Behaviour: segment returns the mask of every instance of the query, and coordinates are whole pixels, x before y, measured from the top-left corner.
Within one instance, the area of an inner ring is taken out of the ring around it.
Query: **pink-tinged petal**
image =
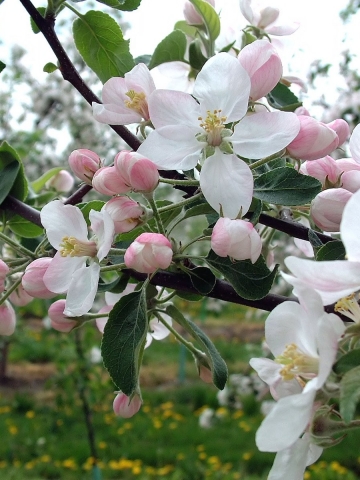
[[[295,378],[294,379],[285,381],[281,378],[282,379],[270,387],[270,392],[276,402],[281,398],[283,398],[290,395],[299,394],[303,391],[303,388]]]
[[[350,262],[360,262],[360,224],[358,220],[360,209],[360,189],[358,192],[354,193],[346,205],[343,214],[340,226],[341,236],[343,242],[346,250],[347,258]]]
[[[207,145],[206,142],[200,142],[195,138],[196,132],[192,127],[182,125],[176,126],[163,127],[150,133],[146,140],[142,144],[138,150],[139,153],[147,157],[156,165],[160,168],[170,170],[175,169],[188,170],[194,168],[199,161],[201,149]]]
[[[275,22],[278,18],[280,13],[279,9],[272,7],[265,7],[265,8],[261,10],[261,14],[260,23],[259,27],[265,30],[271,24]]]
[[[198,75],[195,82],[193,94],[201,104],[201,110],[202,116],[206,116],[208,110],[212,111],[221,109],[221,114],[227,117],[226,123],[240,120],[245,115],[247,110],[251,84],[249,76],[245,69],[236,58],[227,53],[219,53],[207,61]]]
[[[258,159],[266,157],[280,151],[288,145],[297,135],[300,128],[300,124],[296,115],[290,112],[263,112],[247,116],[240,122],[236,126],[231,141],[233,145],[234,152],[243,157],[253,159]]]
[[[137,92],[144,92],[146,96],[150,96],[150,94],[156,89],[155,84],[150,72],[147,66],[143,63],[139,63],[129,72],[125,73],[126,92],[131,89]]]
[[[293,22],[290,24],[286,25],[282,25],[276,26],[276,25],[266,28],[266,32],[271,35],[282,36],[289,35],[295,32],[300,27],[300,23],[298,22]]]
[[[93,262],[89,267],[83,266],[74,272],[69,288],[66,299],[64,314],[70,316],[81,316],[88,312],[92,307],[97,291],[100,272],[100,266]]]
[[[311,418],[313,407],[313,402],[316,394],[316,390],[312,390],[306,393],[302,393],[281,398],[263,421],[256,434],[256,444],[260,451],[277,452],[293,445],[306,428]]]
[[[100,213],[94,210],[90,210],[89,218],[91,223],[91,227],[95,234],[97,238],[97,250],[98,248],[97,256],[99,261],[103,260],[108,253],[111,247],[113,241],[115,230],[114,223],[111,217],[107,211],[103,208]]]
[[[246,163],[234,155],[227,155],[216,149],[215,154],[207,158],[202,168],[200,178],[200,184],[203,194],[210,205],[219,213],[221,205],[224,216],[235,219],[241,210],[243,216],[248,210],[252,201],[253,185],[253,177],[251,171]]]
[[[124,100],[126,97],[126,93],[129,89],[126,84],[125,78],[120,77],[111,77],[104,85],[102,91],[102,100],[104,104],[117,104],[120,106],[124,106]]]
[[[360,287],[360,262],[336,261],[326,261],[318,262],[305,259],[300,259],[296,257],[286,257],[285,264],[290,271],[294,276],[283,273],[282,274],[286,281],[294,286],[294,294],[296,294],[296,290],[299,285],[299,281],[306,284],[317,291],[321,297],[324,305],[332,304],[341,298],[359,289]]]
[[[353,159],[358,163],[360,163],[360,125],[357,125],[354,129],[350,138],[349,144],[349,148]]]
[[[240,9],[242,14],[251,25],[253,21],[253,11],[251,7],[251,0],[240,0]]]
[[[43,279],[45,286],[51,291],[57,293],[65,293],[68,289],[74,272],[83,265],[85,265],[86,259],[85,257],[69,257],[71,256],[62,257],[58,251],[55,256],[52,260],[45,273]]]
[[[40,214],[41,222],[45,229],[49,241],[54,248],[58,250],[64,236],[73,236],[79,240],[86,241],[88,240],[88,234],[86,222],[79,208],[71,205],[64,205],[60,200],[55,200],[44,206]]]
[[[139,122],[142,120],[142,116],[134,110],[128,108],[124,105],[110,104],[99,104],[93,101],[92,105],[93,113],[94,118],[99,122],[111,125],[126,125]]]
[[[174,125],[185,125],[202,132],[198,118],[200,114],[200,106],[192,96],[186,93],[172,90],[162,90],[158,89],[152,94],[148,101],[150,117],[152,122],[156,129],[163,127]],[[194,136],[198,132],[194,131]]]

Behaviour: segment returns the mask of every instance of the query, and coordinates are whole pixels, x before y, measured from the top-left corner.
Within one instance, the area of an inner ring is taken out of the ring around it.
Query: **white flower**
[[[156,90],[149,99],[149,109],[152,122],[156,129],[148,137],[140,147],[138,152],[150,159],[160,168],[186,170],[194,168],[200,160],[204,162],[200,176],[200,183],[204,196],[212,207],[219,212],[221,206],[224,216],[235,219],[241,208],[243,216],[248,210],[252,199],[253,179],[251,171],[246,163],[236,155],[251,159],[259,159],[276,153],[289,144],[299,131],[299,121],[295,114],[282,112],[263,112],[246,116],[251,83],[248,74],[237,59],[226,53],[220,53],[208,60],[197,77],[194,86],[193,96],[182,92],[170,90]],[[233,131],[227,130],[224,125],[240,122],[235,124]],[[234,153],[224,153],[222,149],[228,151],[231,143]]]
[[[68,292],[64,314],[68,316],[79,316],[88,312],[92,306],[97,291],[100,272],[99,262],[104,259],[110,249],[114,234],[114,224],[108,213],[104,209],[100,212],[91,210],[89,216],[95,236],[89,240],[87,224],[79,208],[71,205],[64,205],[61,201],[55,200],[44,207],[41,212],[41,221],[45,229],[49,242],[57,251],[44,276],[44,283],[49,290],[58,293]],[[86,264],[90,259],[90,265]]]

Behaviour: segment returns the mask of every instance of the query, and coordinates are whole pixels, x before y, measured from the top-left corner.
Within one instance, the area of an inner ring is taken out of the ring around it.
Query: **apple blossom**
[[[67,292],[66,305],[64,314],[70,316],[80,316],[89,311],[92,306],[97,290],[100,271],[99,263],[104,259],[110,249],[114,234],[114,225],[110,216],[103,208],[101,212],[91,210],[89,216],[91,223],[91,227],[95,235],[92,239],[88,241],[88,230],[86,222],[79,208],[71,205],[64,205],[61,201],[55,200],[46,205],[41,211],[41,222],[45,228],[48,239],[51,244],[57,251],[44,276],[44,282],[47,288],[56,293]],[[86,265],[88,258],[91,265]]]
[[[350,129],[349,125],[345,120],[341,119],[338,119],[326,124],[328,127],[335,131],[339,139],[339,143],[338,146],[342,145],[348,138],[350,134]]]
[[[360,226],[357,220],[360,209],[360,190],[352,195],[345,207],[340,225],[340,230],[341,238],[345,247],[347,260],[324,261],[318,262],[294,257],[290,256],[285,259],[285,265],[290,271],[292,275],[282,272],[282,276],[291,284],[295,287],[293,292],[296,294],[299,283],[305,282],[319,293],[322,299],[324,306],[330,304],[360,289]]]
[[[155,85],[148,68],[144,63],[139,63],[129,72],[125,73],[124,78],[118,77],[110,78],[104,85],[102,91],[102,98],[103,104],[93,102],[92,106],[94,118],[99,122],[114,125],[124,125],[149,120],[148,100],[150,95],[155,89]]]
[[[137,226],[142,223],[141,217],[145,218],[146,215],[145,208],[133,200],[125,196],[120,196],[113,198],[105,204],[104,208],[106,212],[108,212],[114,223],[115,233],[117,234],[129,232]]]
[[[26,268],[24,274],[22,278],[22,285],[24,289],[30,296],[38,298],[52,298],[57,295],[45,286],[43,278],[46,271],[52,260],[50,257],[42,257],[44,258],[39,258],[30,263]]]
[[[268,94],[277,84],[279,82],[283,72],[281,60],[276,50],[268,40],[257,40],[252,43],[244,47],[239,53],[238,58],[241,64],[247,72],[250,78],[251,83],[250,96],[251,101],[255,101]]]
[[[333,188],[325,190],[316,195],[316,197],[311,201],[310,215],[315,224],[322,230],[328,232],[338,232],[340,229],[340,224],[345,206],[353,194],[347,190],[340,188]]]
[[[0,335],[9,336],[13,334],[15,330],[16,322],[16,315],[14,310],[10,302],[6,301],[0,305]]]
[[[0,260],[0,293],[2,293],[5,289],[5,278],[9,271],[9,268],[5,262],[1,259]]]
[[[24,306],[30,303],[34,298],[27,293],[21,283],[14,291],[10,294],[9,299],[14,305],[19,306]]]
[[[131,191],[130,186],[125,184],[122,178],[118,174],[115,166],[109,166],[107,167],[101,167],[94,175],[92,181],[92,185],[95,190],[101,194],[110,196],[127,193]]]
[[[229,256],[231,258],[235,260],[241,260],[250,259],[252,263],[255,263],[261,254],[262,244],[261,239],[259,234],[251,222],[239,219],[220,218],[215,225],[211,237],[211,247],[214,252],[221,257]]]
[[[246,163],[237,156],[253,159],[259,159],[273,154],[283,149],[295,138],[300,128],[297,116],[289,112],[262,112],[246,116],[251,84],[248,74],[237,59],[226,53],[219,53],[207,61],[195,80],[193,96],[186,93],[170,90],[156,90],[148,101],[152,122],[156,129],[152,131],[137,151],[152,160],[159,168],[188,170],[194,168],[201,159],[200,186],[207,201],[219,213],[221,209],[226,217],[236,218],[242,208],[243,215],[247,212],[251,203],[253,190],[253,179],[251,171]],[[225,124],[236,122],[233,132],[225,128]],[[222,149],[228,150],[231,142],[234,153],[224,153]]]
[[[337,315],[324,312],[320,296],[313,290],[299,281],[298,289],[299,303],[287,301],[277,306],[269,315],[265,323],[265,335],[266,341],[275,359],[251,359],[250,364],[258,373],[261,379],[269,384],[271,393],[277,402],[269,414],[263,421],[256,435],[256,441],[258,448],[262,451],[271,451],[276,452],[291,447],[305,430],[313,414],[314,404],[317,391],[322,388],[328,377],[336,358],[338,341],[345,330],[343,323]]]
[[[115,415],[125,418],[129,418],[133,416],[140,410],[142,403],[141,397],[137,394],[131,397],[126,396],[125,394],[120,392],[116,396],[113,402],[113,408]]]
[[[300,173],[311,176],[319,180],[322,184],[324,186],[326,182],[331,184],[335,186],[340,186],[340,178],[342,171],[338,164],[336,160],[328,155],[324,157],[314,160],[306,161],[301,164],[300,170],[299,168]]]
[[[92,179],[95,173],[101,166],[101,160],[99,156],[94,152],[90,150],[86,149],[78,149],[71,152],[68,160],[70,168],[76,176],[86,183],[91,185]]]
[[[78,324],[78,322],[72,318],[67,317],[64,313],[66,302],[63,298],[55,302],[50,306],[48,311],[48,315],[51,321],[51,327],[60,332],[67,333],[73,330]]]
[[[156,233],[143,233],[133,241],[126,251],[124,257],[124,261],[127,267],[135,270],[139,272],[148,274],[153,273],[159,268],[164,269],[168,268],[171,263],[173,253],[171,243],[164,235]]]
[[[117,173],[125,185],[129,186],[132,191],[144,193],[149,193],[155,190],[159,182],[159,173],[155,164],[150,160],[138,153],[125,150],[123,150],[116,155],[114,161],[114,166]]]
[[[184,5],[183,11],[184,17],[187,23],[191,25],[202,25],[203,23],[203,19],[197,12],[194,6],[188,1],[186,1]],[[208,3],[213,7],[215,7],[215,0],[203,0]]]
[[[63,192],[65,193],[70,192],[74,185],[74,179],[72,175],[66,170],[61,170],[55,175],[47,182],[46,183],[46,187],[55,189],[58,192]]]

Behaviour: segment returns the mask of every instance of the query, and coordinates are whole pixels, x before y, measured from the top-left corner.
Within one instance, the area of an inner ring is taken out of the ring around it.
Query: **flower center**
[[[62,238],[59,251],[62,257],[70,256],[73,257],[83,257],[81,256],[95,257],[97,253],[97,247],[95,242],[91,241],[80,241],[74,237],[70,237],[66,236]]]
[[[126,106],[127,107],[135,111],[141,115],[145,120],[149,120],[149,116],[148,105],[146,100],[146,96],[144,92],[136,92],[133,90],[129,90],[125,95],[131,99],[124,102]]]
[[[288,344],[283,353],[275,358],[275,362],[284,365],[279,374],[283,377],[284,381],[289,381],[296,377],[310,378],[317,374],[319,363],[318,359],[305,354],[299,350],[296,344]]]
[[[360,307],[355,294],[352,294],[348,296],[341,298],[335,305],[334,310],[344,315],[352,320],[359,325],[360,321]]]
[[[225,128],[225,124],[227,117],[225,116],[221,116],[221,110],[215,110],[212,112],[208,110],[207,112],[207,116],[204,121],[203,117],[197,117],[201,121],[200,126],[204,129],[207,134],[207,141],[208,145],[219,146],[222,142],[221,132]]]

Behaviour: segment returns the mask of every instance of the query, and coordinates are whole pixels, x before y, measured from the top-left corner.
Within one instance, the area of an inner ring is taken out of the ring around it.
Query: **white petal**
[[[288,145],[297,135],[300,128],[300,124],[296,115],[290,112],[263,112],[249,115],[244,118],[236,126],[231,141],[233,145],[234,152],[243,157],[253,159],[259,159],[273,154],[280,151]]]
[[[266,28],[266,32],[269,34],[273,35],[282,36],[289,35],[293,33],[300,27],[300,23],[298,22],[293,22],[290,24],[286,25],[282,25],[276,26],[276,25]]]
[[[350,138],[349,143],[349,148],[353,159],[358,163],[360,163],[360,125],[357,125],[354,129]]]
[[[170,333],[170,332],[166,327],[165,325],[160,322],[156,317],[149,322],[149,329],[151,333],[151,336],[156,340],[161,340],[167,337]],[[165,318],[167,322],[171,327],[172,321],[171,317],[166,316],[169,318]]]
[[[272,385],[281,380],[280,370],[284,367],[282,365],[270,359],[264,358],[252,358],[249,362],[250,366],[255,370],[261,379],[269,385]]]
[[[221,204],[224,216],[232,219],[236,218],[242,208],[242,216],[248,211],[252,200],[253,186],[253,177],[251,171],[246,163],[234,155],[229,155],[223,153],[217,148],[215,154],[207,158],[202,168],[200,176],[200,185],[204,195],[209,204],[219,213]]]
[[[346,204],[343,214],[340,226],[341,236],[343,242],[346,250],[347,258],[350,261],[360,262],[360,223],[358,220],[360,209],[360,190],[355,193],[352,196]]]
[[[305,393],[302,393],[281,398],[263,421],[256,434],[256,443],[260,451],[276,452],[289,447],[296,442],[307,426],[311,417],[316,390]]]
[[[143,92],[146,94],[147,98],[156,88],[151,74],[147,66],[143,63],[139,63],[129,72],[125,73],[125,82],[127,90],[133,90],[136,92]]]
[[[221,109],[221,114],[227,117],[226,123],[240,120],[246,113],[248,105],[251,84],[250,79],[248,74],[237,59],[227,53],[219,53],[207,61],[198,75],[195,81],[193,94],[200,102],[202,109],[202,116],[206,115],[207,110],[213,111]]]
[[[100,272],[100,267],[97,263],[93,263],[88,267],[84,266],[74,272],[69,288],[66,299],[64,314],[71,316],[81,316],[88,312],[92,307],[97,291]]]
[[[200,109],[199,105],[191,95],[183,92],[171,90],[163,90],[159,89],[154,92],[149,99],[149,111],[151,120],[156,129],[163,127],[174,125],[186,125],[202,131],[199,126],[200,122],[198,118],[200,114]]]
[[[150,133],[150,134],[140,147],[137,152],[152,160],[158,167],[169,170],[174,169],[188,170],[194,168],[199,161],[201,149],[206,146],[206,142],[198,142],[195,136],[197,132],[191,127],[182,125],[177,127],[171,126],[167,127],[163,127]]]
[[[95,234],[97,238],[97,245],[98,251],[97,256],[99,261],[103,260],[108,253],[111,247],[113,241],[114,235],[114,223],[112,219],[106,210],[103,207],[100,212],[94,211],[96,210],[91,210],[89,214],[89,218],[91,222],[91,227]]]
[[[285,264],[294,276],[282,273],[285,280],[294,286],[294,294],[296,294],[296,290],[299,285],[299,280],[308,284],[308,286],[316,290],[321,297],[324,305],[328,305],[353,292],[360,288],[360,262],[336,261],[324,261],[320,262],[292,257],[286,257]]]
[[[142,120],[142,116],[134,110],[130,109],[123,105],[109,104],[99,104],[93,101],[92,105],[93,113],[94,118],[99,122],[111,125],[127,125],[133,123],[139,122]]]
[[[43,278],[46,287],[51,291],[57,293],[63,293],[67,291],[69,287],[72,277],[73,273],[78,269],[85,265],[86,261],[86,257],[69,257],[71,256],[62,257],[58,251],[55,256],[51,262]]]
[[[72,205],[64,205],[60,200],[55,200],[44,206],[40,214],[41,222],[45,229],[48,239],[52,246],[58,250],[64,236],[73,236],[79,240],[86,241],[88,240],[88,234],[86,222],[79,208]]]

